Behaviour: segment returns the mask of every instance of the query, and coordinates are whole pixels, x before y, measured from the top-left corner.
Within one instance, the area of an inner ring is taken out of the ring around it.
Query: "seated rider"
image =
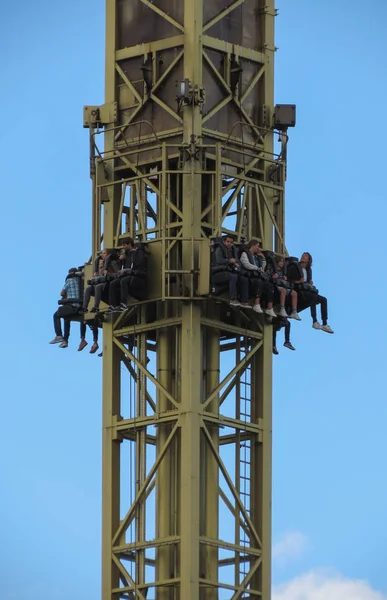
[[[81,305],[80,292],[80,278],[76,275],[77,269],[75,268],[70,269],[65,281],[63,288],[60,293],[63,303],[54,314],[53,317],[55,336],[49,343],[51,344],[55,344],[59,343],[61,348],[66,348],[68,345],[68,340],[70,332],[70,323],[71,317],[78,313]],[[64,335],[62,335],[61,320],[62,317],[64,320]]]
[[[229,287],[230,301],[230,305],[236,307],[241,306],[245,308],[252,308],[248,302],[249,284],[248,279],[243,275],[240,262],[237,257],[237,252],[234,243],[234,238],[230,235],[226,235],[222,237],[222,242],[218,244],[215,250],[215,262],[213,270],[213,278],[215,279],[218,272],[226,273]],[[217,267],[223,267],[225,271],[217,271]]]
[[[291,344],[290,338],[291,324],[288,319],[280,318],[277,317],[276,319],[273,319],[273,351],[274,356],[279,354],[276,343],[277,333],[284,327],[284,336],[285,340],[283,345],[287,348],[294,351],[297,349]]]
[[[317,291],[313,291],[306,289],[302,289],[301,293],[304,299],[310,306],[311,313],[314,329],[321,330],[331,334],[335,333],[328,324],[328,311],[327,298],[320,295]],[[308,284],[309,286],[313,286],[312,271],[312,255],[308,252],[304,252],[300,259],[300,263],[303,273],[303,281],[300,283]],[[317,312],[316,307],[320,303],[322,324],[319,323],[317,319]]]
[[[135,247],[133,238],[126,238],[123,251],[120,257],[122,264],[122,269],[117,274],[117,278],[111,282],[109,290],[109,305],[107,313],[120,312],[126,311],[128,307],[127,305],[128,297],[133,296],[139,300],[145,299],[146,295],[146,280],[147,262],[145,250],[140,246]]]
[[[280,311],[279,316],[286,319],[288,315],[285,308],[286,297],[290,297],[292,310],[291,311],[290,318],[300,321],[302,321],[297,311],[297,303],[298,297],[296,291],[291,289],[284,271],[284,258],[276,255],[277,272],[272,275],[273,280],[280,297]]]
[[[115,259],[113,251],[110,249],[104,249],[96,260],[95,265],[94,277],[102,277],[106,275],[111,275],[117,273],[119,269],[119,261]],[[105,298],[109,287],[109,280],[107,280],[102,282],[89,285],[86,289],[84,293],[83,305],[82,310],[87,313],[89,303],[91,296],[95,296],[94,306],[91,308],[90,313],[98,312],[100,303],[104,294]]]
[[[240,259],[243,269],[249,276],[249,280],[255,299],[253,309],[256,312],[261,314],[264,312],[271,317],[276,317],[273,307],[274,285],[269,281],[270,275],[266,273],[267,261],[258,241],[253,239],[248,243],[247,248],[242,250]],[[263,312],[261,305],[261,299],[266,299],[267,307]]]

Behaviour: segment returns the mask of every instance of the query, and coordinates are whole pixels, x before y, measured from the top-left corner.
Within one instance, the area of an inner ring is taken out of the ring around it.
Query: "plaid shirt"
[[[69,299],[73,299],[77,302],[80,302],[80,291],[79,278],[77,277],[69,277],[65,282],[63,288],[66,292],[66,298]]]

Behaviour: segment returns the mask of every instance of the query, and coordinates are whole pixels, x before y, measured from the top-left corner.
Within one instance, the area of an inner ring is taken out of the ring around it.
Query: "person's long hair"
[[[307,269],[310,269],[312,266],[313,260],[312,255],[308,252],[304,252],[303,255],[307,255],[308,257],[308,262]]]

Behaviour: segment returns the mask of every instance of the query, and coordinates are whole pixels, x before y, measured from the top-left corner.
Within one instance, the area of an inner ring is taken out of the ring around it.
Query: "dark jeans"
[[[142,277],[130,275],[121,279],[121,302],[127,302],[129,295],[136,299],[141,300],[145,299],[146,295],[146,279]]]
[[[229,273],[229,287],[230,299],[234,300],[238,299],[239,294],[238,293],[238,287],[240,292],[240,302],[247,302],[249,297],[249,280],[245,277],[236,273]]]
[[[85,291],[84,294],[83,307],[87,309],[91,296],[95,296],[95,300],[94,305],[95,308],[99,308],[100,303],[102,299],[104,293],[107,289],[108,283],[101,283],[94,286],[88,286]]]
[[[96,326],[93,322],[89,324],[90,329],[92,330],[93,336],[93,340],[94,342],[98,342],[98,326]],[[85,339],[86,335],[86,323],[81,323],[80,326],[80,337],[81,339]]]
[[[118,306],[122,302],[126,303],[129,295],[134,297],[145,298],[146,290],[146,282],[145,278],[138,277],[131,275],[116,279],[110,283],[109,290],[109,304],[112,306]]]
[[[55,334],[58,336],[62,336],[62,331],[60,319],[63,318],[64,320],[64,333],[63,337],[67,341],[70,333],[70,323],[71,317],[75,315],[79,311],[79,306],[75,306],[70,304],[66,304],[59,307],[57,311],[54,313],[53,318]]]
[[[273,302],[274,292],[274,286],[269,282],[263,280],[256,277],[249,278],[249,281],[255,298],[259,298],[264,300],[268,303]]]
[[[87,309],[91,296],[94,296],[95,294],[95,286],[91,286],[91,285],[87,287],[84,292],[83,304],[83,308]]]
[[[121,278],[117,278],[112,281],[109,286],[109,304],[112,306],[117,306],[120,304],[121,292]]]
[[[279,332],[282,327],[284,327],[284,331],[285,343],[290,341],[290,335],[291,325],[289,321],[285,322],[287,323],[281,324],[277,324],[273,325],[273,347],[277,346],[276,345],[276,340],[277,332]]]
[[[313,322],[317,322],[317,310],[316,308],[318,304],[320,304],[321,310],[321,317],[323,324],[326,324],[328,319],[328,313],[327,298],[318,294],[310,292],[304,291],[302,293],[303,297],[307,303],[310,303],[310,309]]]

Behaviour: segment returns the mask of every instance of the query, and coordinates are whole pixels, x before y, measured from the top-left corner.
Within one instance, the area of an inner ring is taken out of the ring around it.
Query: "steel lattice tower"
[[[213,600],[271,597],[271,501],[272,329],[259,314],[230,308],[225,299],[210,296],[210,241],[225,232],[236,232],[237,239],[258,237],[264,248],[284,251],[284,192],[286,135],[282,134],[275,154],[273,61],[275,11],[272,0],[218,0],[106,0],[106,78],[105,105],[84,107],[84,123],[90,130],[93,195],[93,255],[102,247],[117,247],[125,234],[147,243],[149,299],[142,303],[133,302],[129,311],[103,323],[103,514],[102,599]]]

